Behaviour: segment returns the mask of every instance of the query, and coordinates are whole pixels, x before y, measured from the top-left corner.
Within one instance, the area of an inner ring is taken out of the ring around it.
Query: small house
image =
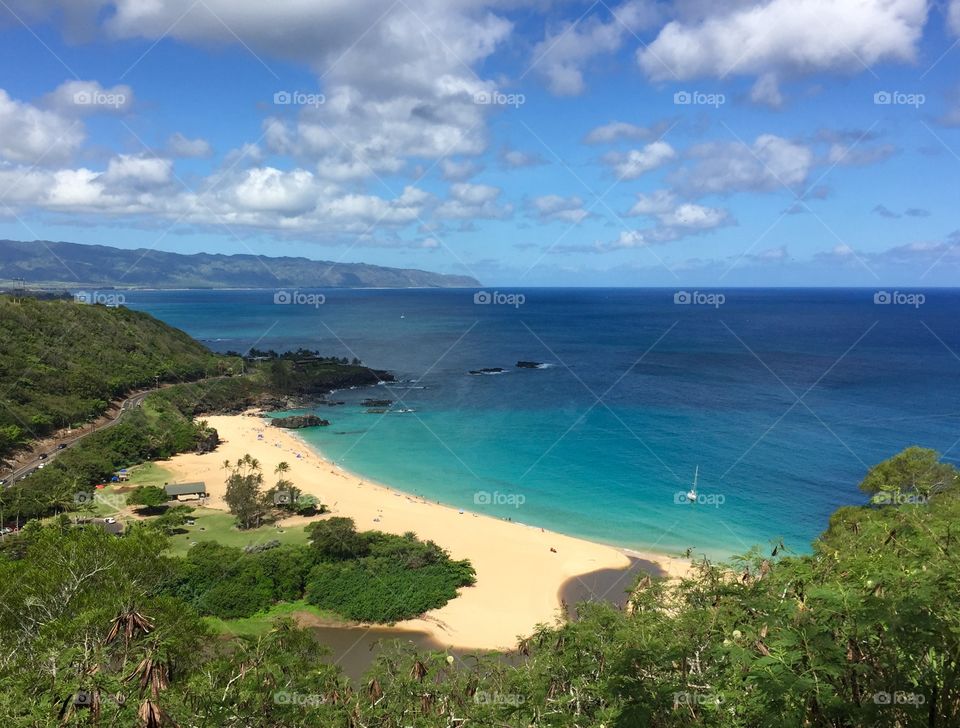
[[[208,495],[206,488],[205,483],[201,482],[196,483],[172,484],[164,485],[168,498],[179,501],[192,501],[206,499]]]

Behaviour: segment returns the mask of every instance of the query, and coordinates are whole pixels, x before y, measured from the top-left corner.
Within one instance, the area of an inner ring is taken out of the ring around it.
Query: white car
[[[113,517],[108,517],[104,519],[104,523],[109,524],[115,524],[117,521],[117,519]]]

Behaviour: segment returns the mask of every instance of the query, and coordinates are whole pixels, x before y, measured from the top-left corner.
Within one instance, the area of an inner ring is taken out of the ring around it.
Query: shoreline
[[[562,613],[565,595],[570,595],[571,584],[577,584],[589,597],[594,573],[614,574],[632,569],[638,561],[655,567],[664,576],[679,577],[689,573],[689,561],[676,556],[616,547],[441,504],[357,475],[324,458],[293,431],[269,426],[259,413],[204,417],[220,433],[221,443],[211,454],[180,454],[162,463],[181,482],[205,481],[209,496],[205,507],[226,511],[223,460],[234,461],[248,453],[260,461],[266,486],[272,483],[274,466],[282,460],[291,465],[286,477],[305,493],[316,495],[330,510],[329,515],[353,518],[359,531],[378,530],[400,534],[413,530],[421,539],[434,541],[457,559],[469,559],[477,572],[476,585],[461,589],[458,597],[416,619],[399,622],[391,628],[404,632],[425,632],[438,642],[459,649],[513,650],[518,637],[532,633],[538,623],[553,623]],[[318,517],[293,516],[277,523],[282,528],[300,528]]]

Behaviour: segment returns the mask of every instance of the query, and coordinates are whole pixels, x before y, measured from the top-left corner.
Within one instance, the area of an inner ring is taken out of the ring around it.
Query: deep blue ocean
[[[805,552],[838,506],[865,502],[856,487],[869,466],[914,443],[936,448],[955,462],[960,454],[960,290],[929,290],[921,304],[900,294],[893,303],[875,303],[875,290],[725,290],[722,304],[700,292],[693,303],[675,303],[674,289],[506,289],[490,303],[476,303],[474,290],[334,290],[300,291],[291,303],[274,303],[274,291],[127,292],[127,303],[186,331],[217,351],[307,347],[393,371],[401,383],[334,395],[348,404],[316,410],[332,426],[301,431],[313,446],[348,470],[451,505],[620,545],[725,556],[782,537],[790,548]],[[368,396],[396,401],[387,414],[371,413],[358,403]],[[684,497],[699,466],[698,502],[691,505]],[[475,376],[469,370],[503,367],[505,374]],[[517,360],[540,362],[544,368],[516,369]]]

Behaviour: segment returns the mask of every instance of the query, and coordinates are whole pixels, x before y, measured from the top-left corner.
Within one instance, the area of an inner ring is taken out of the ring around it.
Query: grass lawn
[[[297,612],[309,614],[331,625],[346,625],[350,623],[332,612],[309,605],[304,599],[293,602],[286,602],[277,604],[267,611],[248,618],[225,620],[214,617],[206,617],[205,620],[215,633],[234,636],[258,636],[266,633],[273,627],[272,620],[279,617],[290,616]]]
[[[164,468],[154,463],[145,463],[133,467],[128,470],[130,478],[127,484],[136,486],[149,485],[162,486],[166,483],[171,482],[174,478],[172,473]]]
[[[236,527],[234,516],[222,511],[198,507],[191,516],[195,519],[195,526],[184,526],[186,534],[180,533],[171,537],[171,555],[184,557],[193,542],[211,540],[228,546],[239,547],[276,540],[283,544],[305,545],[308,541],[303,525],[287,528],[278,528],[274,525],[269,525],[256,529],[241,531]]]

